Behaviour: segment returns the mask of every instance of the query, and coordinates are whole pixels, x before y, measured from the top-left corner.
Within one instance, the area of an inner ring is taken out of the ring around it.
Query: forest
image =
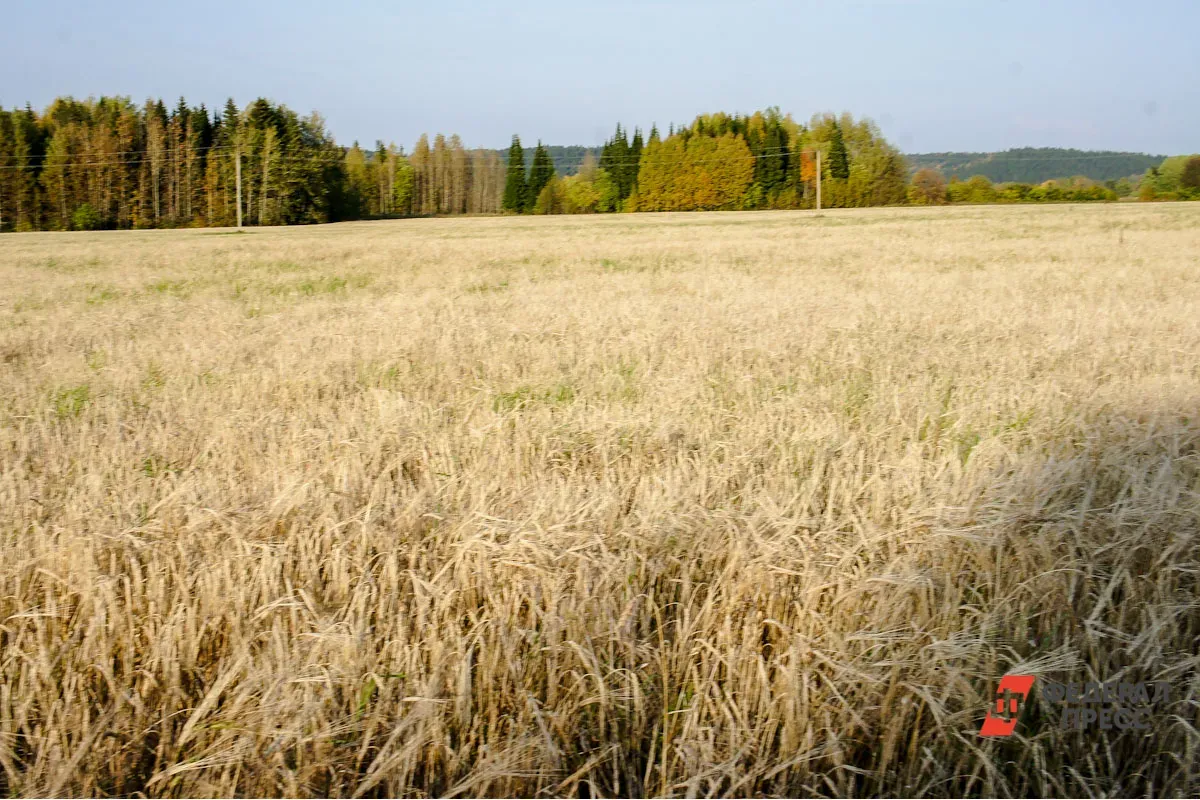
[[[173,108],[152,99],[139,106],[122,96],[81,100],[60,97],[40,114],[31,108],[0,110],[0,231],[114,229],[299,224],[394,216],[513,213],[569,213],[814,208],[819,153],[822,205],[829,208],[941,203],[1112,200],[1135,192],[1132,184],[1106,186],[1082,177],[1066,182],[993,184],[984,173],[963,182],[929,165],[916,171],[870,120],[822,113],[802,124],[776,107],[746,115],[702,114],[689,124],[629,131],[620,124],[602,148],[523,146],[515,135],[508,152],[466,147],[458,135],[422,135],[411,151],[380,141],[372,148],[338,145],[317,112],[302,117],[286,106],[260,98],[240,110],[231,99],[218,112],[180,100]],[[1142,200],[1192,197],[1190,172],[1168,159],[1164,178],[1153,167],[1138,187]]]
[[[1065,148],[1038,147],[1012,148],[1002,152],[964,152],[907,154],[906,159],[914,172],[924,168],[933,168],[949,176],[957,175],[963,178],[980,175],[994,182],[1017,182],[1038,185],[1048,180],[1062,180],[1070,176],[1083,176],[1097,182],[1113,181],[1142,174],[1162,161],[1164,156],[1130,152],[1108,151],[1087,151]]]

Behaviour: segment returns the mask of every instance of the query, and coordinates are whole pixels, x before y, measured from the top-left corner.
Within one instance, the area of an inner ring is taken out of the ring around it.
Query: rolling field
[[[422,219],[232,233],[212,230],[0,235],[0,787],[8,794],[547,796],[1200,794],[1200,204],[1123,204],[539,218]],[[1142,730],[1063,730],[1059,708],[1034,691],[1010,739],[981,739],[979,727],[1004,673],[1034,674],[1042,681],[1169,681],[1171,693]]]

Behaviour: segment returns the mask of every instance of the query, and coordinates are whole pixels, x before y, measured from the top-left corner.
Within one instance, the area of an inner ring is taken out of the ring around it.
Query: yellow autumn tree
[[[634,198],[634,209],[640,211],[656,211],[675,210],[672,201],[679,194],[675,185],[679,176],[678,167],[684,162],[685,146],[681,137],[674,136],[662,141],[650,141],[642,153],[637,183],[637,192]]]
[[[633,199],[637,211],[681,211],[739,208],[753,179],[754,160],[746,143],[741,135],[729,133],[716,137],[693,133],[685,139],[677,135],[660,142],[651,141],[643,153],[638,178],[638,189]]]
[[[695,208],[702,210],[730,209],[741,207],[746,193],[754,179],[754,160],[747,144],[741,135],[727,133],[717,138],[694,138],[688,143],[689,159],[696,174],[702,177],[701,190],[695,195]]]

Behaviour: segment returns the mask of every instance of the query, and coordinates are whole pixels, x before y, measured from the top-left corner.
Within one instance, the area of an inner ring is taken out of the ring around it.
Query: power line
[[[147,156],[138,159],[111,161],[62,161],[49,163],[0,166],[2,170],[45,169],[76,167],[103,166],[134,166],[154,162],[160,160]],[[271,162],[330,163],[345,163],[346,153],[318,151],[310,155],[286,154],[278,154],[270,156]],[[667,163],[679,163],[685,161],[692,163],[709,163],[720,161],[722,157],[715,156],[698,159],[690,159],[686,156],[668,158],[655,155],[648,156],[644,154],[638,159],[627,159],[607,162],[615,166],[637,165],[651,158]],[[796,154],[814,151],[806,150],[798,151],[785,148],[772,148],[780,152],[761,152],[757,155],[750,154],[749,158],[754,159],[778,157],[788,154]],[[171,155],[161,158],[161,163],[173,164],[179,161]],[[468,154],[497,152],[478,148],[472,150],[464,150]],[[577,162],[574,166],[580,166],[586,161],[586,156]],[[497,162],[498,167],[507,167],[506,162]],[[412,154],[404,156],[411,164]],[[568,161],[559,165],[568,166],[572,163]],[[229,147],[221,149],[235,150],[237,148]]]
[[[237,148],[233,145],[218,145],[214,144],[210,145],[188,148],[193,152],[204,152],[216,150],[233,150]],[[105,152],[100,155],[107,157],[111,156],[134,155],[139,155],[147,153],[147,148],[143,148],[139,150],[117,151]],[[163,147],[164,151],[172,150],[181,145],[186,146],[186,143],[178,142],[173,142]],[[31,160],[40,159],[44,161],[48,156],[48,154],[43,154],[38,156],[28,156],[20,157],[26,160]]]
[[[1146,158],[1158,161],[1159,157],[1136,153],[1126,154],[1114,153],[1110,154],[1099,154],[1075,156],[1018,157],[1010,158],[1005,158],[999,161],[991,162],[990,158],[964,163],[965,167],[973,164],[984,165],[990,162],[1000,164],[1018,161],[1061,161],[1094,160],[1112,158],[1130,159],[1135,158]],[[910,159],[928,154],[913,154],[904,156]],[[990,155],[1003,155],[1003,153]]]
[[[82,161],[72,160],[49,162],[46,155],[40,156],[40,164],[16,164],[0,166],[0,170],[10,171],[26,169],[34,170],[60,167],[121,166],[133,166],[156,161],[144,150],[102,154],[106,156],[127,154],[142,156],[137,159],[106,161]],[[1094,155],[1008,158],[992,163],[999,166],[1013,162],[1070,162],[1111,159],[1129,159],[1149,156],[1117,154],[1092,154]],[[319,151],[310,155],[278,154],[271,157],[271,161],[318,163],[325,161],[332,163],[344,161],[349,149],[337,145],[337,152]],[[678,158],[666,158],[660,155],[649,155],[644,150],[640,157],[606,161],[611,166],[639,165],[649,157],[673,163],[689,160],[685,155]],[[786,146],[762,149],[758,154],[751,154],[750,158],[757,159],[816,152],[812,149],[796,150]],[[600,160],[590,152],[584,155],[555,160],[551,158],[556,168],[581,167],[590,157],[599,164]],[[191,148],[183,155],[236,151],[236,145],[213,145],[199,148]],[[479,148],[463,149],[469,156],[480,153],[501,155],[504,149]],[[162,162],[173,164],[179,161],[176,148],[164,150]],[[981,167],[988,165],[988,161],[963,163],[962,168]],[[414,154],[409,153],[402,156],[411,162]],[[507,166],[507,161],[500,161],[499,166]],[[908,161],[908,156],[900,155]]]

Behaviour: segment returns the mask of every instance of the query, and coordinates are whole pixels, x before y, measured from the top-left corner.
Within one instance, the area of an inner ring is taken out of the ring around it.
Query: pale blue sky
[[[0,28],[0,104],[45,106],[55,95],[127,94],[139,102],[150,96],[220,107],[230,95],[241,107],[261,94],[303,113],[319,110],[340,142],[390,140],[409,148],[422,131],[458,132],[469,146],[505,147],[512,133],[556,144],[598,144],[620,120],[628,127],[688,121],[704,110],[749,111],[775,104],[804,121],[816,111],[845,110],[877,120],[886,136],[907,152],[1002,149],[1030,145],[1175,153],[1200,151],[1200,0],[1170,2],[869,0],[837,2],[728,2],[648,0],[581,3],[510,0],[504,3],[263,0],[207,0],[201,3],[4,0]]]

